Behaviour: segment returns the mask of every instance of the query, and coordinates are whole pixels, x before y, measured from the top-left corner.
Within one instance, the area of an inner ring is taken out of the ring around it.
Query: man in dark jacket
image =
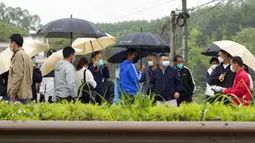
[[[215,68],[211,74],[208,80],[208,84],[212,86],[214,85],[219,86],[225,88],[231,88],[233,84],[236,74],[230,70],[230,63],[231,55],[228,53],[222,50],[220,50],[218,60],[219,58],[220,65]],[[217,101],[221,102],[223,99],[225,104],[229,104],[229,101],[228,103],[227,99],[215,97],[214,99],[213,96],[210,100],[210,102],[217,102]]]
[[[152,80],[151,82],[154,86],[156,95],[160,95],[155,97],[157,98],[156,99],[157,103],[161,104],[162,102],[165,104],[169,103],[168,102],[175,106],[177,106],[177,101],[175,100],[179,99],[181,91],[182,91],[182,85],[181,80],[178,74],[178,71],[174,68],[169,66],[170,62],[168,56],[163,54],[160,57],[160,67],[153,71],[152,76]]]
[[[36,65],[34,65],[33,70],[33,77],[32,90],[32,94],[33,96],[32,101],[37,101],[37,92],[36,83],[41,83],[42,81],[42,74],[39,68],[38,69]]]
[[[219,86],[224,88],[228,88],[232,87],[235,77],[235,73],[230,70],[230,61],[231,55],[226,52],[222,50],[220,50],[219,54],[219,58],[218,58],[220,62],[220,65],[215,68],[209,78],[209,85],[214,85]]]
[[[140,82],[143,83],[142,92],[143,94],[152,95],[150,94],[155,93],[155,89],[156,88],[152,87],[151,83],[152,73],[154,70],[158,68],[158,55],[153,53],[151,54],[147,57],[148,61],[148,65],[145,69],[144,73],[142,75]]]
[[[178,55],[177,54],[174,58],[174,67],[177,69],[182,82],[183,87],[181,93],[180,97],[177,101],[179,107],[182,102],[192,103],[192,96],[194,93],[196,89],[194,80],[192,76],[192,74],[189,68],[183,65],[183,57]]]
[[[107,64],[102,58],[102,54],[99,52],[93,52],[91,56],[91,61],[92,61],[88,66],[89,69],[93,75],[95,82],[96,80],[97,85],[95,89],[95,91],[99,94],[96,94],[96,102],[100,104],[101,104],[101,97],[105,96],[104,95],[103,90],[103,83],[105,79],[110,78],[109,70],[106,64]]]
[[[2,100],[10,101],[8,100],[10,100],[7,94],[7,88],[8,74],[9,72],[8,71],[6,72],[1,74],[0,77],[0,96],[2,96]]]

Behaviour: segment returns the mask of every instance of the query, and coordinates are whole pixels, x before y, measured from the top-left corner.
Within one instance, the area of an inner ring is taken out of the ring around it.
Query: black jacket
[[[181,97],[188,97],[192,96],[195,91],[195,89],[196,89],[194,80],[192,76],[192,74],[189,68],[184,66],[183,67],[183,68],[179,70],[180,69],[176,69],[179,71],[179,75],[182,82],[182,86],[183,86],[181,93]]]
[[[140,82],[143,83],[142,90],[141,90],[143,94],[147,94],[150,95],[150,94],[155,92],[155,91],[152,85],[151,86],[152,71],[150,67],[149,66],[147,67],[146,68],[143,74],[142,75]]]
[[[36,87],[36,83],[41,83],[42,81],[42,74],[39,68],[35,68],[33,71],[33,78],[32,89],[32,93],[33,97],[32,100],[36,100],[37,96]]]
[[[8,72],[6,72],[0,75],[0,96],[6,96],[7,94],[7,86],[8,76]]]
[[[225,69],[224,70],[223,63],[222,63],[214,69],[208,80],[208,84],[210,85],[214,85],[219,86],[224,88],[228,88],[232,87],[235,77],[235,73],[230,70],[230,65]],[[219,79],[219,77],[221,74],[225,74],[224,82],[223,80],[222,83]]]
[[[179,92],[179,94],[182,90],[182,85],[181,80],[176,69],[172,67],[168,67],[163,74],[163,71],[159,68],[158,68],[152,72],[152,78],[151,82],[152,84],[155,88],[156,95],[161,95],[156,97],[156,100],[161,101],[166,101],[175,99],[174,97],[174,93],[177,92]]]

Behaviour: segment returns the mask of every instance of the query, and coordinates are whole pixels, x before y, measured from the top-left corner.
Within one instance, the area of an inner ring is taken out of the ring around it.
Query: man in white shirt
[[[210,66],[205,75],[206,85],[206,90],[205,95],[206,93],[206,99],[207,99],[214,95],[214,91],[212,91],[211,87],[208,83],[209,78],[214,69],[219,65],[219,61],[218,58],[214,57],[212,58],[211,58],[210,62]]]

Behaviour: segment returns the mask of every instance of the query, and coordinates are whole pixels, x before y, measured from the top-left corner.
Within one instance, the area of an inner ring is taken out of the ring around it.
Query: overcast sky
[[[40,16],[42,25],[46,23],[56,19],[70,17],[71,13],[75,18],[80,18],[85,19],[91,21],[95,23],[100,22],[113,22],[129,20],[140,20],[144,19],[149,20],[163,17],[169,15],[169,13],[177,8],[181,8],[181,0],[0,0],[0,2],[4,3],[8,6],[17,7],[21,7],[22,9],[26,9],[32,14],[37,14]],[[212,0],[187,0],[188,8],[196,6],[199,4],[203,4]]]

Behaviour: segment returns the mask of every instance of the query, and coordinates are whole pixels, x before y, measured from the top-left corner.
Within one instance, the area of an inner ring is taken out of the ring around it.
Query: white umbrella
[[[102,50],[116,43],[116,39],[112,36],[108,34],[106,34],[107,36],[97,39],[95,38],[79,38],[75,40],[72,44],[72,47],[79,49],[83,50],[82,51],[75,54],[78,55],[85,55],[93,52]]]
[[[54,53],[49,57],[45,60],[41,67],[41,71],[43,76],[48,74],[49,73],[53,70],[54,70],[54,67],[56,63],[62,59],[63,59],[63,55],[62,51],[64,50],[60,50]],[[81,50],[79,49],[74,48],[76,52],[81,52]]]
[[[245,64],[250,67],[254,72],[255,70],[255,58],[251,52],[244,46],[235,42],[227,40],[223,40],[221,41],[220,41],[212,42],[219,47],[221,49],[227,52],[232,56],[240,56]]]
[[[42,42],[34,40],[26,40],[28,41],[24,41],[23,48],[26,53],[31,57],[35,56],[35,55],[40,53],[49,49],[49,46],[46,44]],[[0,54],[0,74],[1,74],[8,71],[11,64],[11,58],[13,54],[13,51],[12,53],[8,47],[7,49],[6,49],[2,52]]]

